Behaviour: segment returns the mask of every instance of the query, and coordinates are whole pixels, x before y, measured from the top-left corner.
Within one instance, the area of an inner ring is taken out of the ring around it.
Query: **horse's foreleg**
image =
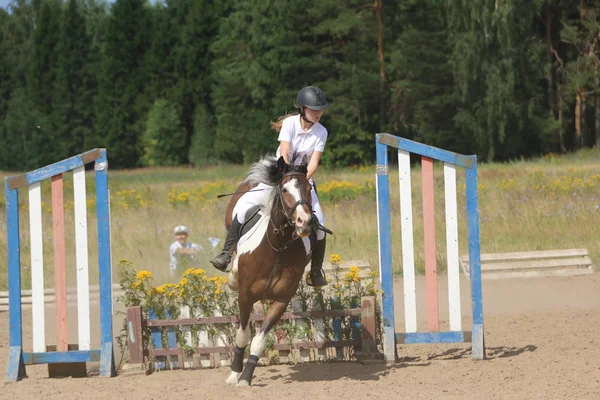
[[[226,384],[235,386],[238,382],[239,377],[243,370],[243,361],[246,348],[250,339],[250,335],[249,318],[252,310],[253,304],[251,301],[247,301],[243,302],[238,300],[240,311],[240,324],[236,334],[235,342],[236,346],[234,349],[234,358],[231,365],[231,375],[226,379]]]
[[[237,386],[250,386],[255,368],[266,344],[267,336],[272,328],[277,323],[284,312],[289,302],[284,303],[276,301],[272,303],[267,312],[263,323],[261,332],[254,337],[251,344],[250,355],[247,361],[243,372],[239,379]]]

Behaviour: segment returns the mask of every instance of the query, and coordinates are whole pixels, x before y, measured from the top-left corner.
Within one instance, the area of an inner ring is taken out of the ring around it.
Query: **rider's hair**
[[[295,112],[286,114],[281,116],[277,118],[275,122],[271,122],[271,128],[275,130],[278,134],[279,133],[282,127],[283,122],[286,118],[298,115],[302,114],[301,113],[301,107],[296,106],[296,108],[298,108],[300,112]]]

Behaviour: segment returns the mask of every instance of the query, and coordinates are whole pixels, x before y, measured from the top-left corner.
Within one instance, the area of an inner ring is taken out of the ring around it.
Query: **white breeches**
[[[260,191],[248,192],[241,196],[234,208],[232,217],[235,218],[235,216],[240,223],[245,223],[246,212],[252,207],[263,203],[265,198],[266,190],[258,190]],[[319,201],[313,185],[312,184],[311,193],[312,203],[311,205],[315,215],[320,223],[324,225],[324,219]],[[321,230],[317,230],[317,240],[321,240],[325,237],[325,232]],[[252,190],[261,189],[268,189],[272,187],[262,183],[261,183]]]

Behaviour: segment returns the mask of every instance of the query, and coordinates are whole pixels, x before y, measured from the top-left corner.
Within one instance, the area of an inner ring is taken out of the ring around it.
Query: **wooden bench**
[[[350,267],[355,266],[359,268],[359,277],[364,278],[368,277],[371,271],[370,265],[368,261],[364,260],[349,260],[347,261],[342,261],[340,268],[340,275],[343,279],[343,277],[348,271]],[[323,270],[328,277],[333,276],[334,272],[332,265],[329,262],[325,263],[324,261]]]
[[[554,276],[565,276],[593,274],[593,264],[587,249],[566,249],[558,250],[481,254],[481,271],[482,279],[520,278]],[[469,280],[469,256],[460,256],[460,264],[465,275]]]
[[[368,278],[371,272],[370,263],[366,260],[348,260],[342,262],[340,266],[340,278],[344,279],[344,276],[348,273],[351,266],[355,266],[359,268],[359,278]],[[327,258],[323,263],[323,270],[328,278],[333,277],[335,270]],[[306,266],[305,272],[310,271],[310,264]]]

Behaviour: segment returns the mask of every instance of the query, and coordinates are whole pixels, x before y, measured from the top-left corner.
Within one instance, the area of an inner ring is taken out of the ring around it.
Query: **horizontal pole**
[[[463,331],[461,332],[427,332],[405,333],[396,333],[396,340],[398,344],[445,343],[456,343],[471,342],[471,331]]]
[[[32,290],[21,290],[21,297],[31,296],[33,292]],[[51,288],[47,288],[49,289],[44,289],[44,295],[55,295],[55,289]],[[89,285],[89,292],[99,292],[99,285]],[[77,287],[67,288],[67,294],[77,294]],[[121,287],[120,284],[113,284],[112,286],[113,292],[117,291],[121,291]],[[8,297],[9,293],[8,291],[0,291],[0,298]]]
[[[88,351],[78,351],[56,352],[28,353],[23,354],[25,364],[29,365],[38,364],[52,364],[59,363],[82,362],[95,362],[100,361],[100,350],[92,350]]]
[[[480,257],[481,262],[488,261],[498,261],[525,260],[549,258],[554,258],[581,257],[589,256],[589,253],[587,249],[568,249],[564,250],[547,250],[539,251],[517,252],[495,253],[491,253],[481,254]],[[466,262],[470,261],[468,256],[463,256],[460,258]]]
[[[35,170],[24,174],[5,178],[8,188],[12,190],[28,186],[32,184],[52,177],[53,176],[72,170],[78,167],[83,166],[102,157],[101,149],[94,149],[81,154],[55,163]]]
[[[471,168],[475,161],[475,157],[471,156],[463,155],[410,140],[384,133],[379,135],[379,142],[386,145],[390,146],[412,153],[417,154],[440,161],[456,165],[465,168]]]
[[[311,341],[292,343],[279,343],[274,345],[275,350],[311,349],[319,349],[339,347],[361,346],[362,341],[358,339],[352,340],[329,341],[321,342],[311,342]],[[213,346],[209,347],[198,347],[193,351],[197,354],[210,354],[232,352],[234,348],[227,346]],[[167,356],[182,355],[183,350],[179,348],[173,348],[169,349],[154,349],[153,351],[155,356]]]
[[[239,322],[238,316],[219,316],[215,317],[192,318],[169,320],[149,320],[145,321],[146,326],[150,327],[171,326],[179,326],[198,325],[220,323],[234,323]],[[284,313],[280,319],[283,320],[310,318],[337,317],[356,316],[361,316],[361,309],[349,309],[347,310],[324,310],[305,312]],[[250,318],[251,321],[262,321],[265,319],[265,315],[261,314],[252,314]]]

